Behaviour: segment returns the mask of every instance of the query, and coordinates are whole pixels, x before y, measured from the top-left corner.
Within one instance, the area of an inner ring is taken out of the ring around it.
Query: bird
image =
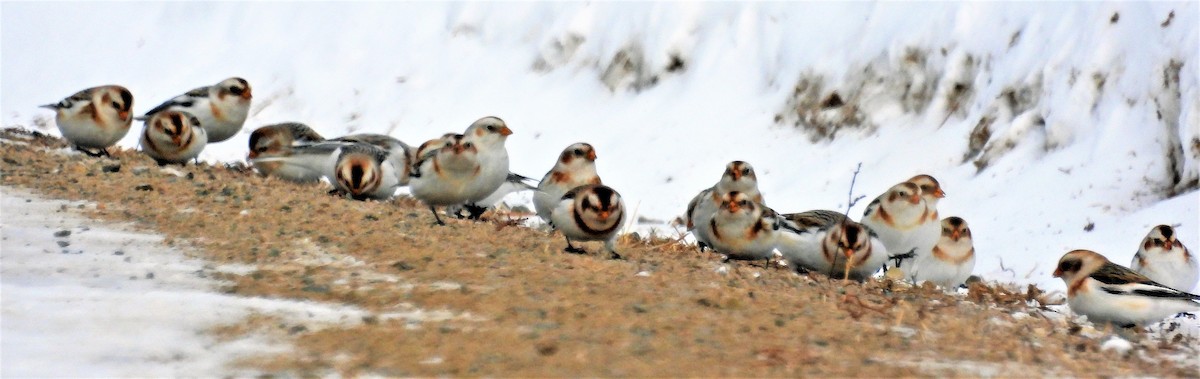
[[[753,168],[749,163],[742,161],[732,161],[727,164],[720,180],[714,186],[700,192],[689,203],[685,217],[687,229],[691,231],[701,251],[712,246],[712,233],[708,222],[717,211],[721,203],[722,198],[727,194],[734,191],[742,193],[758,204],[765,205],[764,199],[757,186],[757,179]]]
[[[466,204],[454,205],[448,207],[447,212],[459,218],[479,219],[484,211],[493,207],[511,193],[530,190],[537,190],[536,186],[530,184],[534,179],[518,174],[510,172],[507,177],[505,182],[491,194],[482,200],[476,202],[477,206],[467,208]],[[462,211],[468,211],[467,215],[462,215]]]
[[[906,181],[917,185],[922,190],[922,197],[930,208],[936,210],[939,201],[946,196],[937,179],[930,175],[924,174],[919,174]]]
[[[909,275],[915,284],[924,281],[928,281],[948,289],[960,286],[969,278],[975,265],[976,260],[971,231],[966,221],[959,217],[952,216],[940,220],[941,229],[940,238],[929,254],[922,255],[915,262]]]
[[[246,80],[238,77],[231,77],[220,82],[215,85],[200,87],[177,96],[153,108],[138,119],[147,119],[154,114],[167,110],[181,110],[195,115],[200,121],[202,126],[209,135],[210,143],[220,142],[228,139],[240,131],[247,117],[252,97],[252,89]]]
[[[300,168],[287,162],[287,160],[262,160],[258,158],[277,157],[291,157],[294,152],[295,146],[314,144],[326,140],[321,135],[305,124],[294,122],[284,122],[260,127],[252,132],[249,139],[249,150],[248,159],[255,168],[263,175],[276,177],[295,182],[304,183],[318,181],[322,176],[322,172]]]
[[[812,271],[825,273],[835,278],[843,278],[862,281],[868,278],[881,268],[887,258],[887,250],[877,236],[864,226],[849,219],[846,215],[839,212],[827,210],[813,210],[799,213],[787,214],[780,216],[790,223],[790,227],[781,228],[778,233],[777,249],[790,264],[802,271]]]
[[[372,145],[387,152],[387,160],[397,169],[395,175],[400,186],[408,185],[410,172],[408,168],[412,165],[414,151],[410,146],[396,138],[380,134],[365,133],[361,134],[348,135],[328,140],[330,141],[361,143]]]
[[[1194,288],[1200,275],[1200,263],[1178,239],[1175,230],[1169,225],[1158,225],[1152,229],[1144,239],[1133,259],[1130,267],[1135,271],[1157,282],[1180,291],[1189,291]]]
[[[133,96],[129,90],[119,85],[105,85],[82,90],[55,103],[39,106],[56,111],[56,124],[63,137],[73,145],[75,149],[92,156],[108,156],[107,147],[112,146],[126,135],[131,127],[132,117]],[[98,149],[98,151],[92,151],[88,149]]]
[[[555,164],[540,181],[533,196],[534,207],[537,214],[543,221],[549,222],[551,214],[564,194],[570,190],[583,185],[598,185],[603,183],[596,172],[595,161],[597,156],[592,145],[587,143],[579,142],[570,145],[563,150]]]
[[[860,222],[877,234],[889,253],[888,267],[899,267],[904,274],[909,272],[913,261],[930,252],[939,237],[940,223],[936,210],[928,206],[918,185],[910,182],[903,182],[893,186],[886,192],[874,200],[867,208]]]
[[[436,212],[436,206],[464,205],[468,210],[486,208],[477,204],[497,190],[508,178],[508,155],[503,143],[512,132],[500,118],[489,116],[476,121],[461,135],[445,136],[427,142],[418,148],[419,155],[414,162],[408,185],[414,197],[428,205],[433,213],[437,224],[445,225]]]
[[[622,258],[615,249],[615,241],[618,233],[625,220],[625,208],[622,198],[616,190],[604,185],[589,184],[577,187],[565,193],[551,214],[551,226],[563,233],[567,243],[565,252],[585,255],[586,251],[573,245],[572,241],[603,241],[611,258],[618,259]]]
[[[249,161],[265,175],[276,177],[298,183],[310,183],[317,182],[324,178],[329,180],[333,184],[337,161],[341,153],[341,149],[351,143],[332,141],[322,141],[308,144],[296,144],[281,150],[270,150],[255,154]]]
[[[1153,281],[1145,276],[1127,268],[1110,262],[1106,257],[1090,250],[1074,250],[1065,254],[1059,261],[1053,276],[1062,279],[1068,288],[1068,305],[1072,311],[1085,316],[1094,323],[1110,323],[1124,327],[1131,327],[1158,321],[1175,314],[1200,310],[1200,295],[1180,291]]]
[[[391,153],[373,144],[352,142],[342,144],[338,151],[334,172],[331,176],[338,190],[350,197],[357,200],[373,199],[380,200],[390,199],[395,193],[396,189],[401,186],[397,171],[404,170],[404,167],[395,167],[389,157]]]
[[[147,120],[140,141],[141,150],[161,165],[171,163],[184,164],[189,160],[196,159],[207,143],[207,133],[201,126],[198,118],[186,112],[169,110],[157,113]]]
[[[720,253],[725,255],[727,260],[766,260],[772,257],[776,246],[776,232],[781,226],[782,219],[772,210],[753,200],[754,196],[738,191],[731,191],[722,196],[716,212],[705,221],[711,233],[710,247]]]

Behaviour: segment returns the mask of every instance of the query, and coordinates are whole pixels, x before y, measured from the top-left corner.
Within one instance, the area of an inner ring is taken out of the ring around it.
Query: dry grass
[[[1022,290],[976,284],[965,298],[926,287],[909,287],[886,281],[851,284],[792,273],[785,268],[720,263],[716,257],[665,239],[643,240],[624,238],[618,246],[627,261],[564,254],[562,238],[500,221],[479,223],[451,220],[446,227],[434,227],[429,212],[408,198],[390,202],[358,202],[326,195],[321,188],[264,179],[239,168],[196,166],[160,168],[134,151],[116,151],[112,160],[47,152],[45,147],[63,147],[61,141],[10,130],[1,135],[2,185],[27,188],[49,197],[96,202],[95,218],[128,221],[168,236],[171,243],[188,243],[209,262],[251,264],[258,268],[247,276],[225,275],[231,294],[342,303],[372,312],[357,325],[316,330],[293,325],[285,328],[298,347],[292,354],[248,358],[243,364],[270,372],[292,375],[324,374],[406,376],[460,375],[527,376],[979,376],[1113,375],[1196,376],[1197,372],[1161,362],[1162,354],[1179,354],[1179,346],[1145,334],[1136,342],[1137,354],[1120,355],[1100,350],[1100,341],[1061,319],[1041,317],[1035,305],[1044,300],[1035,286]],[[213,331],[224,337],[283,327],[271,317],[256,317]],[[600,244],[585,245],[595,253]]]

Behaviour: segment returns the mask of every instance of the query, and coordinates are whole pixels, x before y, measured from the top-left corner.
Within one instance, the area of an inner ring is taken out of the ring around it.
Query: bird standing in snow
[[[788,262],[799,269],[824,273],[836,278],[847,278],[861,281],[868,278],[881,268],[887,258],[887,250],[877,236],[861,224],[852,221],[840,212],[825,210],[815,210],[800,213],[788,214],[781,216],[793,225],[789,228],[779,229],[777,248]]]
[[[418,149],[421,155],[416,160],[409,182],[413,196],[430,206],[439,225],[444,225],[436,211],[436,207],[467,204],[469,208],[481,206],[473,203],[481,201],[497,190],[508,178],[508,154],[503,142],[513,133],[500,118],[488,116],[476,121],[462,134],[427,142]]]
[[[39,106],[56,111],[56,124],[64,138],[74,145],[75,149],[93,156],[108,155],[106,148],[113,145],[128,133],[132,122],[131,112],[133,101],[132,93],[121,85],[106,85],[82,90],[53,104]],[[100,149],[97,153],[87,149]]]
[[[552,213],[565,193],[577,187],[590,184],[596,185],[601,184],[601,180],[596,171],[595,162],[597,157],[594,148],[589,144],[580,142],[571,145],[564,149],[553,167],[540,181],[533,198],[537,215],[544,221],[549,222]]]
[[[209,142],[220,142],[230,138],[241,130],[248,114],[252,97],[251,88],[247,81],[241,78],[233,77],[224,80],[215,85],[197,88],[175,97],[163,103],[152,109],[138,119],[147,119],[156,113],[168,110],[179,110],[195,115],[209,136]]]
[[[179,111],[164,111],[155,114],[147,121],[140,139],[141,150],[161,164],[173,163],[184,164],[188,161],[196,158],[207,144],[207,138],[206,131],[200,127],[198,118],[188,113]]]
[[[741,161],[733,161],[728,164],[719,181],[714,186],[700,192],[689,203],[685,217],[687,229],[691,232],[696,239],[701,251],[713,245],[713,234],[709,222],[718,211],[723,198],[728,194],[735,191],[741,193],[757,204],[765,206],[762,194],[758,190],[756,176],[752,166],[748,163]]]
[[[571,241],[604,241],[606,250],[610,253],[612,258],[619,259],[620,255],[615,250],[615,239],[625,219],[625,207],[620,194],[608,186],[591,184],[577,187],[565,193],[551,214],[551,226],[563,233],[567,241],[566,252],[580,254],[586,253],[583,249],[573,246]]]
[[[971,232],[965,220],[954,216],[945,218],[941,222],[941,233],[938,241],[929,254],[923,254],[915,261],[910,275],[915,283],[923,281],[929,281],[948,289],[957,287],[965,282],[970,276],[975,264],[975,257]]]
[[[1097,323],[1108,322],[1127,327],[1157,321],[1178,313],[1200,310],[1200,296],[1167,287],[1125,267],[1114,264],[1100,254],[1087,250],[1074,250],[1064,255],[1060,260],[1054,274],[1065,282],[1068,288],[1068,304],[1073,312],[1084,315],[1090,320]]]
[[[928,205],[919,186],[911,182],[903,182],[892,187],[868,205],[861,222],[877,234],[894,261],[887,263],[889,267],[899,267],[905,274],[909,274],[911,264],[921,256],[929,253],[939,238],[940,222],[936,210]]]
[[[1167,225],[1158,225],[1152,229],[1144,239],[1133,259],[1131,265],[1132,269],[1154,281],[1181,291],[1189,291],[1195,286],[1200,275],[1200,263],[1178,239],[1175,230]]]

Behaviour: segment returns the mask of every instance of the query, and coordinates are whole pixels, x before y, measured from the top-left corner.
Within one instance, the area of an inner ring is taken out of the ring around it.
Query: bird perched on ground
[[[379,134],[364,133],[364,134],[349,135],[332,139],[328,141],[342,142],[361,143],[371,145],[383,150],[387,154],[386,159],[395,169],[396,179],[400,186],[408,185],[410,172],[408,168],[412,165],[414,151],[410,146],[399,140],[390,136]]]
[[[534,206],[538,216],[544,221],[549,222],[551,214],[558,204],[565,193],[577,187],[590,184],[597,185],[602,183],[596,172],[595,161],[597,157],[594,148],[589,144],[580,142],[571,145],[564,149],[553,167],[540,181],[534,194]]]
[[[934,177],[926,174],[921,174],[910,178],[907,182],[915,184],[921,189],[922,197],[931,209],[936,210],[939,201],[946,195],[939,183]]]
[[[261,174],[301,183],[317,181],[322,177],[322,173],[288,163],[288,159],[278,160],[259,160],[259,158],[286,158],[292,156],[295,146],[308,145],[314,144],[325,140],[322,136],[303,123],[288,122],[260,127],[251,133],[249,140],[249,150],[248,159]]]
[[[339,191],[346,193],[350,197],[357,200],[371,199],[384,200],[391,198],[400,184],[399,179],[401,175],[397,173],[405,168],[393,166],[393,161],[388,157],[391,153],[372,144],[351,142],[342,144],[338,151],[338,156],[332,176]]]
[[[1085,315],[1091,321],[1097,323],[1107,322],[1126,327],[1155,322],[1175,314],[1200,310],[1200,296],[1171,288],[1153,281],[1146,277],[1125,267],[1113,263],[1100,254],[1087,250],[1074,250],[1064,255],[1060,260],[1054,274],[1065,282],[1068,288],[1068,304],[1074,313]]]
[[[206,131],[199,124],[199,120],[193,115],[179,111],[164,111],[155,114],[147,121],[140,139],[141,150],[157,161],[160,165],[170,163],[184,164],[189,160],[196,159],[207,143]]]
[[[124,87],[116,85],[106,85],[82,90],[53,104],[39,106],[56,111],[56,124],[63,137],[78,150],[93,156],[108,155],[106,148],[113,145],[127,134],[131,126],[133,98],[131,92]],[[88,149],[99,149],[97,153]]]
[[[459,218],[466,218],[475,220],[480,218],[482,214],[502,201],[507,195],[521,191],[534,190],[537,188],[532,183],[534,179],[510,172],[503,184],[484,199],[476,202],[472,207],[465,204],[454,205],[447,207],[447,212]],[[464,210],[469,213],[465,216],[461,215]]]
[[[200,87],[173,98],[152,109],[138,119],[147,119],[156,113],[168,110],[179,110],[195,115],[199,120],[209,136],[209,142],[215,143],[228,139],[240,131],[247,117],[252,97],[251,88],[247,81],[241,78],[233,77],[224,80],[215,85]]]
[[[921,256],[930,252],[940,236],[940,223],[936,209],[930,207],[923,197],[920,187],[912,182],[903,182],[892,187],[868,205],[861,222],[879,236],[893,261],[887,263],[889,267],[898,267],[907,275],[913,262]]]
[[[929,254],[922,254],[919,259],[914,262],[910,276],[914,283],[929,281],[948,289],[956,288],[965,282],[970,276],[975,264],[975,257],[971,232],[965,220],[958,217],[947,217],[941,221],[941,233],[938,241]]]
[[[1158,225],[1152,229],[1143,240],[1131,264],[1132,269],[1154,281],[1181,291],[1189,291],[1195,286],[1200,275],[1200,263],[1178,239],[1175,230],[1167,225]]]
[[[753,200],[753,195],[736,191],[732,191],[722,196],[716,212],[705,221],[711,234],[710,247],[732,260],[767,260],[772,257],[777,241],[777,231],[782,225],[783,220],[772,210]]]
[[[702,252],[706,247],[711,247],[713,237],[709,222],[714,214],[716,214],[724,197],[731,192],[739,192],[760,205],[765,205],[763,198],[757,187],[757,179],[751,164],[741,161],[733,161],[727,164],[720,180],[714,186],[700,192],[689,203],[685,217],[687,228],[696,239]]]
[[[439,139],[428,142],[418,149],[422,155],[415,160],[409,183],[413,196],[430,206],[439,225],[445,225],[437,214],[436,207],[465,204],[470,208],[481,207],[476,202],[483,200],[497,190],[508,178],[508,157],[504,142],[513,132],[497,117],[484,117],[471,125],[464,134]]]
[[[789,263],[801,270],[820,272],[836,278],[847,278],[862,281],[871,276],[882,267],[887,257],[886,248],[870,230],[858,223],[850,220],[840,212],[825,210],[814,210],[800,213],[788,214],[781,216],[790,223],[790,227],[779,229],[777,239],[778,249]]]
[[[567,241],[566,252],[580,254],[587,253],[583,249],[572,245],[572,241],[604,241],[606,249],[614,259],[621,259],[615,248],[615,239],[625,219],[625,210],[622,198],[614,189],[603,185],[592,184],[577,187],[564,194],[551,214],[550,226],[562,232]]]

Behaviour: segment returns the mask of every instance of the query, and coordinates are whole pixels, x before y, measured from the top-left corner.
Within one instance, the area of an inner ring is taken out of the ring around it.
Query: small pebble
[[[54,233],[55,238],[56,237],[66,237],[71,235],[73,233],[69,230],[59,230]]]
[[[67,247],[71,244],[67,241],[64,241],[60,240],[55,242],[61,247]]]
[[[146,184],[140,184],[142,185],[137,185],[134,190],[143,191],[151,191],[154,189],[152,185]]]

